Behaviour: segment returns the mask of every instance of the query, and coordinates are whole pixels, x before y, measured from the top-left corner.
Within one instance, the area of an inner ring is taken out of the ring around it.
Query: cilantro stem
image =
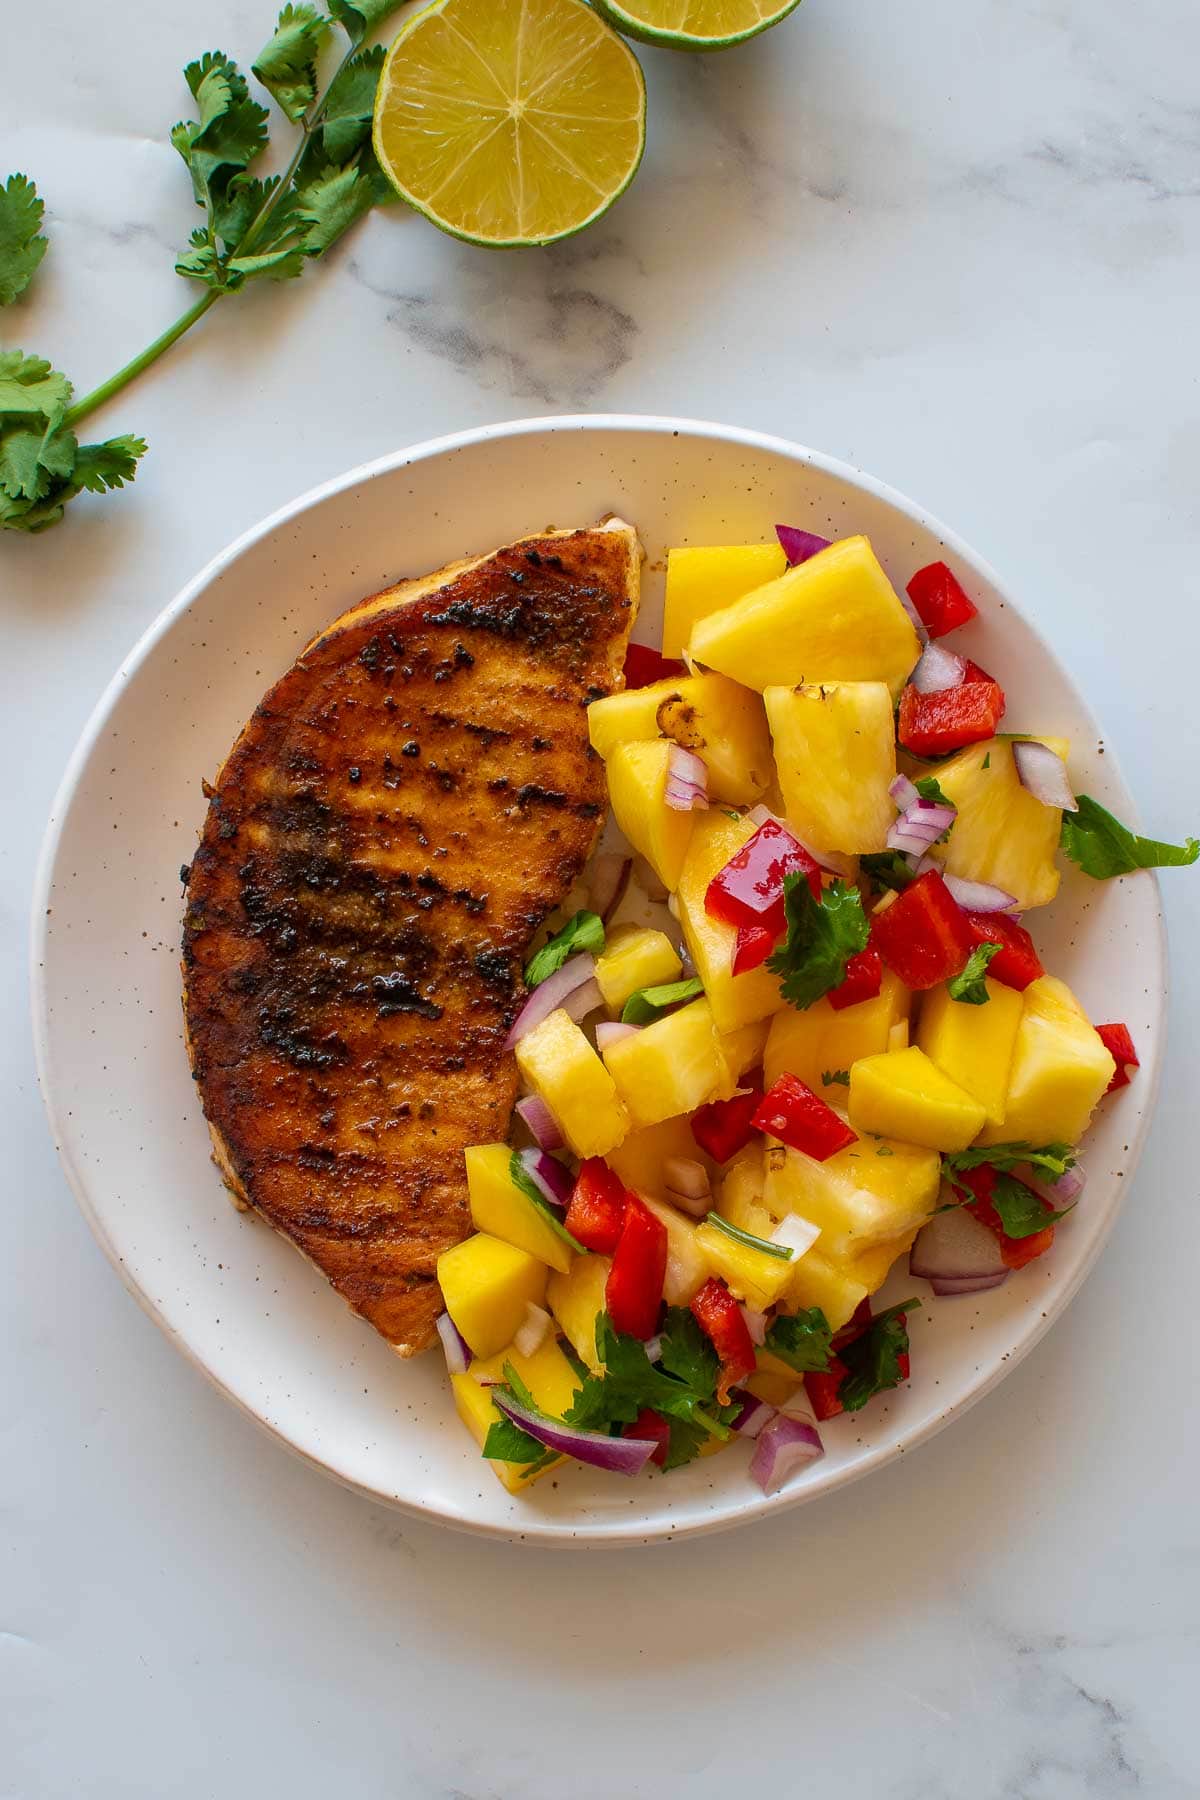
[[[100,407],[150,366],[197,322],[222,295],[223,289],[211,288],[143,351],[70,408],[63,421],[69,427],[73,427]]]

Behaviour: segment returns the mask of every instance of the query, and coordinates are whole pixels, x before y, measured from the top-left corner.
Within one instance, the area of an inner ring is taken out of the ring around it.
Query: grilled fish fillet
[[[640,553],[633,529],[616,520],[598,529],[546,533],[369,598],[333,622],[264,698],[222,767],[187,882],[183,945],[185,1025],[194,1074],[227,1185],[311,1258],[347,1302],[405,1356],[428,1347],[441,1306],[436,1258],[470,1230],[463,1148],[506,1136],[516,1089],[515,1062],[502,1043],[524,996],[521,968],[530,937],[575,883],[601,827],[607,799],[602,765],[589,748],[585,704],[617,687],[639,596]]]

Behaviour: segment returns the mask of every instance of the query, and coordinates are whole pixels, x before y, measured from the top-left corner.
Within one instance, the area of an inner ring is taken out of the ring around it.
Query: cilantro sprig
[[[947,986],[950,997],[954,1000],[965,1004],[978,1005],[987,1003],[989,998],[986,985],[986,972],[991,961],[999,952],[1003,945],[989,942],[976,945],[959,974],[948,981]]]
[[[878,853],[868,853],[860,857],[860,870],[869,876],[878,888],[902,892],[915,878],[912,866],[904,854],[898,851],[889,850]]]
[[[976,1198],[970,1187],[961,1178],[962,1174],[985,1165],[995,1172],[990,1197],[1007,1237],[1025,1238],[1061,1220],[1074,1208],[1075,1202],[1056,1212],[1012,1172],[1023,1165],[1043,1172],[1049,1181],[1055,1181],[1076,1165],[1076,1153],[1069,1144],[1055,1142],[1041,1146],[1017,1141],[942,1155],[942,1174],[962,1201]]]
[[[832,1332],[824,1312],[818,1307],[791,1314],[780,1314],[769,1325],[765,1338],[765,1348],[777,1358],[799,1373],[823,1371],[828,1368],[831,1352]]]
[[[1189,837],[1182,846],[1137,836],[1090,796],[1079,795],[1076,813],[1063,812],[1060,843],[1065,854],[1089,876],[1102,880],[1152,867],[1192,865],[1200,858],[1200,840]]]
[[[576,913],[559,932],[554,935],[531,957],[524,970],[524,978],[527,989],[533,989],[559,970],[575,954],[584,952],[600,955],[605,949],[605,928],[599,916],[593,912],[582,910]]]
[[[837,879],[822,891],[820,900],[814,900],[806,875],[795,871],[783,878],[787,932],[784,943],[768,958],[766,967],[781,977],[780,988],[786,1001],[803,1010],[842,982],[850,959],[868,946],[869,926],[858,890]]]
[[[606,1313],[597,1318],[596,1345],[604,1374],[587,1374],[565,1416],[566,1423],[587,1429],[606,1430],[632,1423],[643,1408],[652,1408],[668,1420],[670,1438],[664,1467],[668,1470],[693,1460],[709,1436],[727,1439],[740,1407],[734,1402],[723,1407],[715,1398],[720,1369],[716,1352],[688,1309],[667,1309],[661,1334],[660,1364],[651,1363],[641,1340],[616,1332]]]
[[[920,1301],[911,1298],[874,1316],[866,1330],[841,1347],[838,1354],[847,1371],[839,1386],[838,1395],[845,1412],[860,1410],[877,1393],[896,1387],[907,1377],[900,1359],[908,1354],[909,1342],[904,1315],[920,1308]]]
[[[643,988],[632,994],[625,1002],[621,1014],[621,1022],[642,1026],[655,1022],[677,1007],[701,996],[704,990],[700,978],[692,977],[680,981]]]
[[[42,358],[18,349],[0,350],[0,529],[37,533],[57,524],[77,494],[115,489],[132,480],[147,444],[132,433],[81,445],[75,428],[164,355],[213,305],[259,279],[294,279],[374,206],[394,197],[371,148],[371,121],[384,48],[364,46],[366,37],[400,4],[400,0],[328,0],[329,17],[305,0],[287,0],[271,38],[253,62],[252,71],[288,122],[299,127],[299,139],[282,174],[262,180],[251,171],[268,146],[269,109],[254,99],[237,64],[221,50],[208,51],[183,72],[196,115],[175,125],[169,137],[188,169],[194,200],[204,215],[175,264],[178,274],[200,285],[201,293],[175,323],[98,387],[76,400],[70,380]],[[10,304],[25,290],[46,252],[42,201],[28,177],[14,173],[0,187],[0,305]],[[348,44],[324,92],[319,91],[318,56],[336,25]]]

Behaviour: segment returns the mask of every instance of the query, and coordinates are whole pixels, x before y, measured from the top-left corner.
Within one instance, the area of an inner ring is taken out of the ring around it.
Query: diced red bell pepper
[[[844,1412],[838,1390],[849,1371],[837,1355],[832,1355],[827,1370],[816,1372],[809,1372],[804,1375],[804,1385],[809,1402],[818,1421],[823,1421]]]
[[[1116,1062],[1116,1069],[1105,1093],[1111,1093],[1129,1084],[1129,1067],[1138,1068],[1140,1064],[1128,1027],[1123,1022],[1095,1026],[1096,1032]]]
[[[753,1116],[754,1127],[821,1163],[856,1140],[856,1135],[831,1107],[793,1074],[782,1074],[762,1099]]]
[[[623,1435],[627,1438],[654,1439],[658,1447],[652,1452],[649,1460],[660,1467],[664,1466],[669,1449],[670,1435],[670,1423],[660,1414],[651,1408],[642,1408],[631,1424],[626,1425]]]
[[[940,873],[931,869],[900,892],[892,903],[871,917],[872,940],[887,964],[911,990],[930,989],[961,972],[975,944],[969,920],[954,899]]]
[[[907,592],[931,639],[939,638],[967,623],[978,615],[978,610],[945,562],[937,561],[917,570],[907,585]]]
[[[900,702],[897,737],[900,744],[917,756],[940,756],[993,736],[1004,714],[1006,704],[1004,691],[993,679],[985,678],[930,694],[922,694],[911,684],[905,687]]]
[[[831,1007],[839,1011],[875,997],[879,994],[882,983],[882,959],[877,948],[871,943],[866,949],[854,955],[847,963],[845,977],[838,986],[828,991],[826,996]]]
[[[1045,972],[1029,932],[1017,921],[1000,913],[967,912],[967,917],[975,943],[992,943],[1000,946],[999,952],[988,965],[988,977],[1021,992]]]
[[[1012,1238],[1005,1232],[992,1198],[996,1171],[989,1165],[962,1172],[959,1177],[976,1198],[967,1203],[967,1209],[997,1236],[1005,1266],[1018,1271],[1050,1248],[1055,1238],[1055,1227],[1052,1223],[1042,1230],[1022,1238]]]
[[[756,1352],[747,1324],[738,1304],[724,1283],[710,1276],[691,1301],[690,1310],[713,1344],[722,1365],[716,1396],[723,1405],[728,1399],[730,1389],[756,1368]]]
[[[783,888],[784,876],[797,870],[807,876],[814,899],[820,899],[820,867],[793,835],[774,819],[768,819],[710,882],[704,899],[707,914],[733,926],[750,925],[771,931],[773,940],[782,935],[786,925]]]
[[[657,650],[640,644],[630,643],[627,648],[624,666],[625,689],[630,690],[644,687],[661,680],[681,677],[686,670],[682,660],[666,658]]]
[[[693,1136],[701,1149],[718,1163],[725,1163],[749,1143],[754,1130],[753,1118],[761,1100],[761,1081],[757,1077],[749,1084],[751,1092],[736,1095],[730,1099],[710,1102],[693,1113],[690,1123]]]
[[[567,1231],[589,1250],[604,1254],[612,1254],[620,1238],[626,1210],[626,1190],[619,1178],[601,1158],[591,1157],[582,1163],[569,1199],[564,1223]]]
[[[606,1307],[615,1330],[645,1340],[653,1336],[658,1324],[667,1261],[668,1239],[666,1228],[635,1194],[627,1192],[623,1225],[614,1253],[606,1285]]]
[[[780,935],[768,926],[742,924],[737,926],[736,937],[731,959],[731,973],[736,976],[761,966],[772,952]]]

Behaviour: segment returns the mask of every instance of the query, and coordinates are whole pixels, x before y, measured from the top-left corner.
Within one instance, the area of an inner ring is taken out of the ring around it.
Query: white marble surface
[[[8,781],[0,849],[1,1080],[9,1247],[0,1281],[0,1795],[27,1800],[354,1794],[381,1800],[545,1800],[728,1793],[733,1784],[866,1800],[1040,1800],[1200,1793],[1196,1404],[1196,1068],[1200,876],[1166,877],[1176,974],[1171,1057],[1154,1134],[1109,1251],[1070,1314],[998,1393],[917,1455],[839,1498],[741,1535],[610,1557],[535,1554],[440,1533],[364,1504],[289,1459],[212,1393],[124,1295],[74,1209],[42,1121],[26,1027],[25,916],[40,827],[69,748],[119,655],[202,560],[279,502],[346,466],[425,435],[513,415],[575,408],[677,411],[770,429],[859,462],[932,506],[1016,582],[1092,693],[1150,824],[1169,835],[1197,826],[1200,480],[1195,303],[1200,280],[1200,18],[1191,0],[1149,0],[1135,11],[1090,0],[811,0],[777,33],[721,60],[644,53],[653,104],[649,155],[634,190],[593,233],[550,253],[489,258],[393,211],[298,284],[219,308],[173,358],[96,422],[147,435],[153,449],[130,493],[80,505],[45,539],[0,543],[1,716]],[[184,104],[178,67],[210,42],[250,59],[268,22],[259,0],[110,7],[46,0],[20,10],[19,53],[0,62],[0,172],[26,167],[49,198],[53,243],[36,300],[0,317],[0,338],[46,352],[86,387],[158,331],[183,304],[171,257],[191,222],[182,169],[164,136]]]

